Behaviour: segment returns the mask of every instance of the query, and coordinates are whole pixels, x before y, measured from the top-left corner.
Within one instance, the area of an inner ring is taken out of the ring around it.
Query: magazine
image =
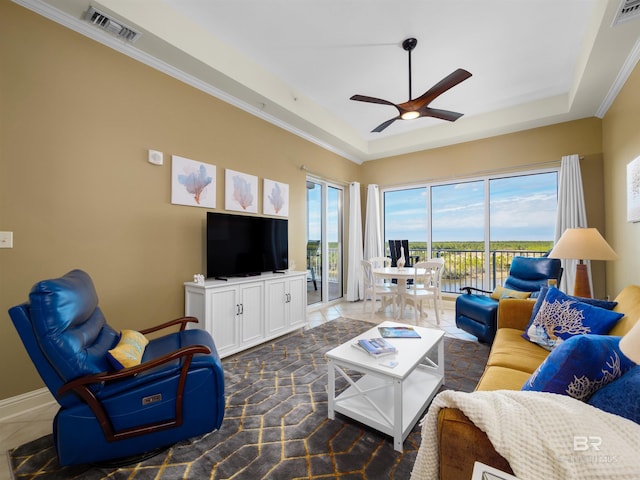
[[[388,342],[382,338],[374,338],[370,339],[359,339],[357,345],[371,355],[375,357],[397,353],[397,349],[392,345]]]
[[[422,338],[419,334],[413,327],[407,326],[408,327],[400,326],[395,327],[378,327],[379,332],[383,338]]]

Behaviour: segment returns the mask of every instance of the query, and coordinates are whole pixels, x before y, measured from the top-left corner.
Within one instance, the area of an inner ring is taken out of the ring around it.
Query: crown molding
[[[87,22],[63,12],[41,0],[11,0],[15,3],[63,26],[119,52],[156,70],[166,74],[182,82],[246,112],[331,152],[357,164],[362,164],[363,159],[353,155],[281,120],[252,105],[243,102],[208,83],[132,46],[124,41],[94,27]]]
[[[608,110],[621,90],[640,59],[640,37],[636,42],[633,48],[629,54],[600,106],[596,112],[595,116],[601,119],[605,116]]]

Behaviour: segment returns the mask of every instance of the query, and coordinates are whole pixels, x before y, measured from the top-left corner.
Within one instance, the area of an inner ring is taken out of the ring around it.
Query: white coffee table
[[[395,450],[402,452],[404,440],[423,413],[444,381],[444,366],[443,331],[429,328],[414,327],[422,338],[404,338],[386,339],[399,349],[397,354],[375,358],[353,345],[358,339],[380,337],[378,326],[407,326],[400,323],[385,321],[351,340],[327,352],[329,378],[328,379],[328,417],[333,420],[337,412],[393,437]],[[348,381],[350,386],[336,397],[335,392],[336,372]],[[437,347],[437,363],[430,360],[426,355]],[[359,372],[362,376],[357,381],[351,378],[349,371]],[[391,360],[398,362],[397,366],[391,368],[383,364]]]

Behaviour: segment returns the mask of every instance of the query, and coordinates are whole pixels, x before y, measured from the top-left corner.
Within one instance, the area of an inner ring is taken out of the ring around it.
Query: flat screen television
[[[263,272],[285,271],[288,267],[288,221],[284,219],[207,212],[206,237],[206,252],[207,278],[218,278],[259,275]]]

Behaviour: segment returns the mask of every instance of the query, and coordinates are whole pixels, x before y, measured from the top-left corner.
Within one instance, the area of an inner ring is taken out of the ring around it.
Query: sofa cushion
[[[542,391],[570,396],[583,401],[589,398],[594,392],[618,378],[634,365],[618,348],[620,337],[616,337],[601,335],[576,335],[559,344],[524,384],[521,390],[536,391]]]
[[[537,314],[524,333],[523,337],[550,350],[563,341],[575,335],[590,334],[607,334],[613,326],[624,314],[587,304],[567,295],[555,288],[550,288],[542,300]]]
[[[522,330],[507,328],[500,328],[497,332],[488,360],[487,365],[492,366],[499,366],[516,369],[530,374],[534,372],[539,365],[544,361],[550,352],[537,345],[522,338]]]
[[[588,401],[589,404],[603,410],[626,418],[640,424],[640,365],[636,365],[619,378],[595,392]]]
[[[530,377],[530,373],[501,366],[488,366],[485,370],[476,388],[477,391],[511,390],[518,390],[523,384]]]

